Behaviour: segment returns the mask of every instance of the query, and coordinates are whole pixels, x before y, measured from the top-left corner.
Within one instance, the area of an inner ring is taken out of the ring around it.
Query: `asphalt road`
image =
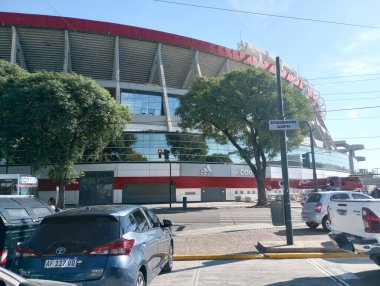
[[[205,205],[201,207],[197,207],[197,204],[191,207],[185,209],[181,207],[174,207],[169,210],[166,206],[162,207],[158,206],[153,207],[155,213],[162,219],[170,219],[173,223],[173,232],[183,232],[191,230],[211,228],[215,227],[232,226],[248,224],[272,224],[270,208],[253,208],[252,204],[240,203],[234,203],[232,202],[230,207],[216,207],[211,204],[209,206]],[[301,224],[301,208],[292,207],[291,211],[293,224]]]
[[[200,261],[175,261],[173,273],[158,275],[149,286],[155,286],[162,285],[169,286],[173,285],[190,286],[231,285],[260,285],[283,286],[302,286],[306,285],[311,286],[378,286],[380,279],[380,268],[367,258],[354,258],[346,259],[336,258],[332,259],[286,259],[272,260],[268,259],[238,260],[220,260],[214,261],[210,260]]]

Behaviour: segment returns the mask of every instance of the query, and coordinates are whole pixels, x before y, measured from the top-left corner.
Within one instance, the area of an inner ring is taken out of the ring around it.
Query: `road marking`
[[[330,270],[328,270],[319,264],[314,260],[310,259],[308,259],[309,262],[324,273],[331,279],[337,283],[338,285],[345,286],[350,286],[350,284],[349,284],[342,279],[361,279],[352,273],[344,271],[342,268],[338,269],[339,268],[330,268]]]

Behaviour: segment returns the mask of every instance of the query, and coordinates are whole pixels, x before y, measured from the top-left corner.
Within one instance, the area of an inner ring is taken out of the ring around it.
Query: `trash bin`
[[[283,195],[276,195],[270,202],[271,215],[272,219],[272,224],[275,226],[281,226],[285,225],[284,203],[283,199]]]
[[[44,217],[53,213],[53,209],[46,203],[32,196],[12,196],[0,195],[0,258],[1,256],[0,266],[8,268],[10,267],[12,262],[14,251],[18,243],[23,241],[30,236],[31,232],[36,228]]]
[[[183,208],[187,208],[187,198],[185,195],[183,198]]]

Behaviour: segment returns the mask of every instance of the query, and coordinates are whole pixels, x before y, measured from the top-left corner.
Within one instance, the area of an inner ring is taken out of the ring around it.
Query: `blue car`
[[[140,286],[146,285],[161,272],[171,272],[173,265],[173,252],[174,246],[170,228],[172,224],[170,220],[165,220],[161,223],[158,217],[150,210],[142,206],[130,205],[110,205],[106,206],[92,206],[69,210],[54,214],[44,218],[39,226],[26,241],[17,246],[12,270],[24,277],[29,278],[47,279],[74,283],[81,286],[102,285],[113,286],[111,285]]]

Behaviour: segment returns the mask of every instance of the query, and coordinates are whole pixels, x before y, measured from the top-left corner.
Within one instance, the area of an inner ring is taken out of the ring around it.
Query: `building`
[[[108,89],[119,103],[128,105],[133,114],[133,121],[125,127],[125,138],[121,153],[100,163],[77,162],[76,168],[85,172],[85,176],[78,179],[79,184],[69,186],[66,196],[66,204],[143,203],[168,202],[170,189],[173,200],[180,202],[185,195],[189,201],[214,201],[233,200],[238,195],[256,195],[256,181],[250,169],[236,156],[228,155],[234,149],[229,145],[221,145],[205,140],[198,134],[182,134],[178,126],[179,119],[173,114],[179,103],[178,98],[186,93],[195,77],[221,75],[235,68],[248,68],[254,66],[275,74],[274,57],[268,52],[242,42],[238,51],[214,44],[182,36],[130,26],[87,20],[50,16],[10,13],[0,13],[0,58],[17,64],[29,71],[44,70],[77,73],[94,78],[100,85]],[[315,136],[317,174],[319,178],[331,176],[346,176],[351,173],[348,155],[338,151],[324,123],[324,101],[308,81],[300,76],[285,64],[281,75],[288,83],[300,89],[310,102],[316,112],[314,123],[318,131]],[[289,176],[294,179],[303,180],[312,178],[312,169],[302,168],[302,154],[310,151],[310,142],[306,138],[303,146],[289,154]],[[47,199],[55,194],[55,184],[49,180],[47,174],[43,172],[39,174],[40,198]],[[280,156],[269,163],[267,170],[268,183],[281,182]],[[0,173],[30,173],[28,166],[0,166]],[[170,149],[182,150],[167,161],[158,157],[158,150]],[[185,150],[196,150],[195,154]]]

